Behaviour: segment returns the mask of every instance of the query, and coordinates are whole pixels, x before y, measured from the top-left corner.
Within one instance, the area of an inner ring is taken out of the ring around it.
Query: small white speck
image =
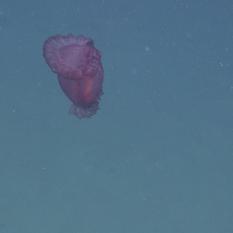
[[[219,66],[222,67],[225,65],[221,62],[219,62]]]
[[[144,50],[145,48],[145,52],[147,52],[151,51],[150,47],[149,46],[145,46]]]

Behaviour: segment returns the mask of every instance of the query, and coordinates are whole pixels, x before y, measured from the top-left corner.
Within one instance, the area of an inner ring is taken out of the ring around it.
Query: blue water
[[[233,50],[233,5],[231,0],[117,0],[40,0],[23,0],[19,1],[0,0],[0,185],[0,233],[233,233]],[[66,33],[82,34],[94,39],[96,47],[102,52],[105,73],[104,92],[98,113],[92,118],[80,120],[68,113],[70,103],[58,86],[55,74],[50,71],[42,56],[42,44],[49,35]]]

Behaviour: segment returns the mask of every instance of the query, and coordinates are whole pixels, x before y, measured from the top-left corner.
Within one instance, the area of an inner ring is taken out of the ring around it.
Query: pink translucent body
[[[82,36],[67,35],[65,36],[58,35],[50,37],[45,41],[43,49],[43,54],[46,61],[49,66],[57,75],[59,83],[63,91],[72,102],[73,104],[70,111],[78,117],[80,118],[89,117],[95,114],[98,109],[100,96],[102,95],[102,86],[104,75],[103,68],[101,62],[101,56],[99,51],[95,48],[92,40],[86,37]]]

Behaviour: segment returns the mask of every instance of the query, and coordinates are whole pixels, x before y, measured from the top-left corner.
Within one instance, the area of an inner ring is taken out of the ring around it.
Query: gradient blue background
[[[233,4],[231,0],[150,0],[146,1],[134,0],[39,0],[24,0],[20,1],[0,0],[0,7],[0,233],[233,233]],[[104,95],[101,100],[100,111],[91,119],[80,120],[68,114],[69,102],[58,86],[55,74],[50,71],[42,56],[42,44],[49,35],[66,33],[83,34],[94,39],[97,48],[102,51],[105,72]]]

